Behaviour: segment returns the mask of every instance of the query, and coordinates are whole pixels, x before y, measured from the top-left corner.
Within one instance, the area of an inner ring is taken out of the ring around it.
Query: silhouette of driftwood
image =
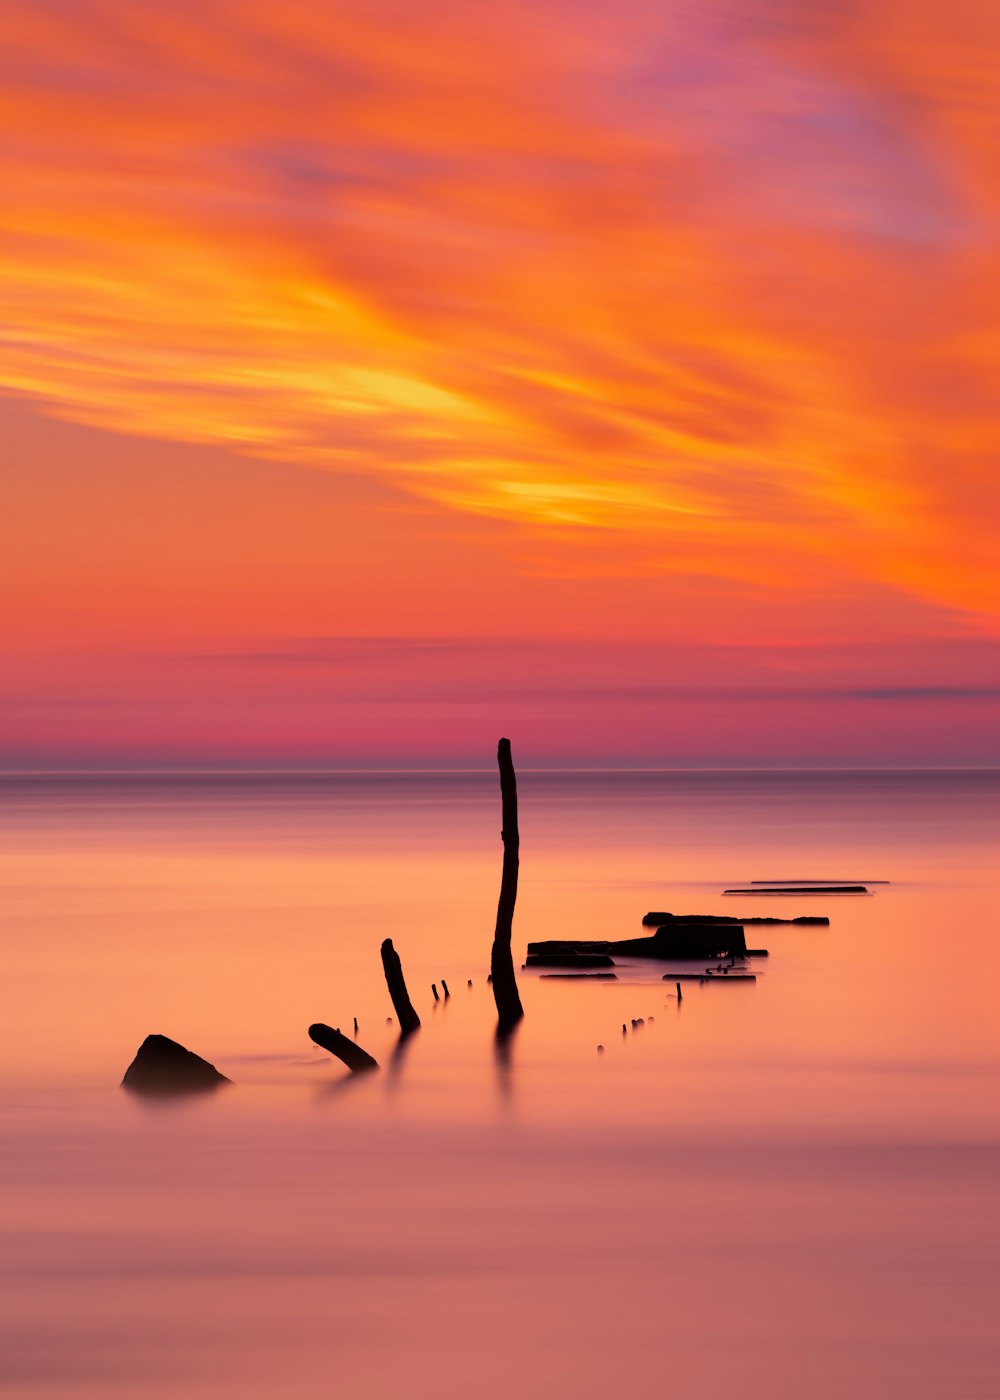
[[[121,1086],[139,1093],[152,1094],[176,1094],[211,1090],[231,1082],[209,1062],[166,1036],[153,1034],[146,1037],[124,1075]]]
[[[535,967],[606,968],[615,966],[613,959],[605,952],[587,950],[583,951],[573,947],[545,948],[535,944],[529,946],[529,951],[526,961],[526,966]]]
[[[824,886],[792,887],[788,886],[772,887],[755,886],[751,888],[733,888],[722,891],[726,895],[778,895],[787,896],[794,895],[868,894],[868,888],[863,885],[832,885]]]
[[[522,1018],[524,1014],[517,986],[511,949],[513,917],[516,899],[519,867],[519,833],[518,829],[516,781],[509,740],[501,737],[498,744],[498,762],[501,788],[503,859],[501,884],[491,959],[491,980],[499,1021],[498,1029],[503,1034],[512,1029]]]
[[[420,1027],[420,1019],[411,1002],[405,982],[400,959],[394,948],[392,940],[387,938],[381,944],[381,957],[388,990],[396,1013],[401,1035],[408,1035]]]
[[[670,973],[664,974],[663,981],[674,981],[680,992],[679,981],[696,981],[701,983],[756,982],[756,974],[741,972],[727,974],[708,972],[702,974],[692,973]]]
[[[377,1061],[338,1029],[334,1029],[322,1023],[314,1023],[309,1028],[309,1036],[317,1044],[341,1060],[354,1073],[362,1072],[378,1068]]]
[[[669,924],[684,923],[750,924],[771,925],[789,924],[794,925],[830,925],[829,916],[801,916],[791,919],[776,917],[757,916],[749,917],[710,915],[675,915],[662,911],[652,911],[643,916],[642,923],[646,926],[661,926]]]
[[[532,966],[598,966],[598,959],[606,958],[606,964],[614,965],[610,954],[666,960],[700,960],[736,954],[743,956],[747,953],[742,925],[731,923],[677,923],[659,928],[653,936],[611,941],[555,940],[529,943],[527,965]]]

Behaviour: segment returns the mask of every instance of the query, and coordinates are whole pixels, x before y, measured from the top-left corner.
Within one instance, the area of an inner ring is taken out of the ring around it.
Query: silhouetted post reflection
[[[395,1080],[402,1072],[413,1041],[416,1037],[415,1030],[401,1033],[392,1051],[388,1064],[388,1076],[390,1081]]]
[[[512,1099],[513,1081],[513,1048],[520,1023],[516,1021],[505,1028],[498,1024],[494,1040],[494,1060],[497,1072],[497,1083],[500,1100],[505,1101]]]
[[[400,959],[395,950],[391,939],[385,939],[381,946],[381,956],[388,989],[396,1014],[402,1036],[406,1036],[420,1027],[420,1019],[411,1002],[405,982]]]
[[[498,762],[501,788],[503,859],[501,885],[491,960],[491,979],[499,1020],[498,1031],[501,1036],[508,1034],[522,1018],[524,1014],[517,987],[511,950],[512,924],[517,891],[519,863],[519,834],[518,829],[516,781],[509,740],[501,737],[498,746]]]

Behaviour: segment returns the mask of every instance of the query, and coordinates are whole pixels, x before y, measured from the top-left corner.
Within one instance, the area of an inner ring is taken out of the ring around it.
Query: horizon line
[[[0,779],[19,777],[55,777],[290,776],[389,775],[466,775],[495,773],[495,766],[395,767],[366,766],[362,767],[273,767],[67,768],[0,768]],[[969,772],[1000,773],[1000,764],[903,764],[889,765],[800,765],[780,767],[772,765],[622,766],[551,766],[517,765],[517,772],[544,774],[621,774],[658,773],[662,774],[719,773],[881,773],[914,772],[939,773]]]

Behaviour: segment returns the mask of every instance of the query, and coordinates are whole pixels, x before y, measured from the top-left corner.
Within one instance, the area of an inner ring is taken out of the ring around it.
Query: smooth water
[[[618,983],[547,980],[520,973],[526,1018],[507,1053],[498,1053],[487,970],[500,871],[499,798],[495,774],[3,779],[3,1101],[0,1391],[39,1400],[91,1397],[281,1397],[349,1390],[358,1397],[538,1396],[668,1392],[685,1400],[995,1397],[1000,1391],[998,1327],[1000,1041],[995,967],[1000,799],[996,773],[520,774],[522,866],[514,939],[520,955],[528,938],[632,936],[645,910],[832,916],[830,928],[761,927],[747,941],[771,949],[754,986],[687,986],[679,1003],[657,965],[618,966]],[[169,1034],[216,1063],[238,1086],[192,1100],[138,1100],[116,1087],[139,1042],[152,1031]],[[377,948],[388,933],[398,948],[424,1028],[398,1053]],[[868,896],[723,897],[727,885],[796,878],[892,881]],[[349,1029],[354,1015],[380,1074],[353,1080],[305,1034],[314,1019]],[[435,1006],[429,984],[444,977],[453,995]]]

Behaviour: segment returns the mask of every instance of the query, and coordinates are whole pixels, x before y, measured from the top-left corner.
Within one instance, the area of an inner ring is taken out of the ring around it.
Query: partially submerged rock
[[[123,1077],[122,1086],[136,1092],[150,1094],[171,1094],[197,1092],[212,1090],[231,1082],[209,1062],[168,1037],[158,1034],[150,1034],[143,1042]]]

